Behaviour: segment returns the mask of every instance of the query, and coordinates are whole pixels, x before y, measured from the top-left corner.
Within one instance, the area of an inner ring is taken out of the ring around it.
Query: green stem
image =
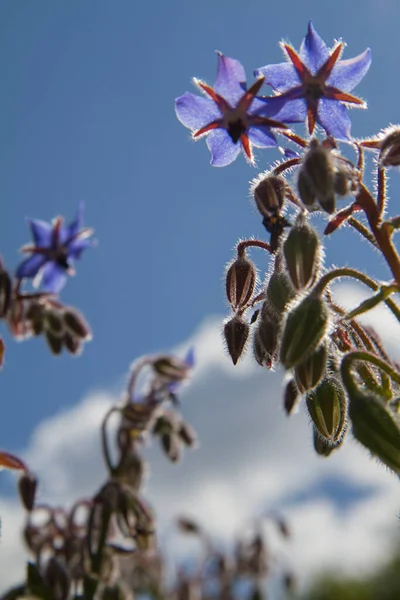
[[[358,388],[352,376],[351,371],[352,363],[356,361],[360,361],[372,363],[375,366],[387,373],[391,379],[400,385],[400,374],[390,364],[373,354],[363,351],[353,351],[344,356],[341,362],[341,374],[343,382],[350,396],[358,393]]]

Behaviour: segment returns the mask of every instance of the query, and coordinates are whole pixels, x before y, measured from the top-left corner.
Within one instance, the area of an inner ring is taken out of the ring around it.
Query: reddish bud
[[[270,175],[258,181],[256,179],[253,183],[252,188],[257,207],[262,216],[269,217],[277,214],[283,206],[286,192],[286,183],[284,179],[279,176]]]
[[[230,354],[233,364],[236,365],[244,350],[248,338],[250,327],[240,316],[236,315],[226,323],[224,327],[224,336],[229,354]]]
[[[284,409],[287,415],[290,415],[298,404],[300,396],[295,380],[291,379],[287,384],[285,389],[284,398]]]
[[[21,502],[25,509],[29,512],[33,510],[35,500],[37,485],[37,479],[33,475],[26,471],[20,478],[18,482],[18,488]]]
[[[396,126],[388,129],[385,133],[386,133],[380,142],[379,146],[380,148],[380,152],[379,161],[382,166],[387,167],[400,166],[400,126]]]
[[[256,282],[256,270],[254,264],[244,256],[240,256],[231,264],[227,271],[226,278],[226,293],[228,300],[231,305],[233,310],[236,310],[245,307],[251,298],[253,293]]]

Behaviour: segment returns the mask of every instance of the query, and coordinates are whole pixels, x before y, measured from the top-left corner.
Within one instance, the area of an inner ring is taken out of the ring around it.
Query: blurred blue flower
[[[314,28],[310,21],[307,34],[301,45],[299,53],[295,51],[291,45],[282,42],[281,47],[288,59],[288,62],[263,67],[255,71],[255,76],[265,78],[265,83],[271,85],[280,100],[284,102],[283,108],[274,117],[285,122],[303,122],[307,120],[309,133],[313,133],[316,123],[320,124],[327,134],[341,140],[349,141],[351,124],[346,108],[347,104],[366,109],[366,104],[360,99],[348,93],[361,81],[371,65],[371,50],[367,49],[357,57],[345,60],[340,60],[344,45],[339,41],[331,51]]]
[[[94,245],[94,241],[90,239],[94,231],[89,228],[83,228],[83,204],[80,202],[76,218],[69,225],[65,226],[62,217],[57,217],[51,223],[32,219],[28,220],[31,229],[34,245],[23,246],[21,252],[32,254],[17,267],[16,274],[17,279],[33,279],[34,287],[40,287],[44,292],[59,293],[67,281],[67,275],[74,275],[73,262],[79,258],[83,250]]]
[[[182,124],[192,130],[193,140],[207,135],[206,142],[212,156],[211,162],[213,166],[226,166],[233,162],[242,150],[249,161],[254,162],[252,145],[262,148],[273,147],[277,145],[271,128],[286,128],[283,124],[267,117],[277,112],[278,106],[275,98],[269,99],[262,99],[255,97],[262,86],[263,78],[256,81],[250,88],[246,90],[246,80],[244,68],[239,61],[218,53],[218,64],[217,77],[213,88],[198,79],[193,78],[194,84],[208,97],[204,98],[188,92],[176,100],[176,114]]]

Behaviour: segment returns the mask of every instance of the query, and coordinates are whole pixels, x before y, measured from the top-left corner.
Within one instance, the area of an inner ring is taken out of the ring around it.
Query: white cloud
[[[189,451],[179,465],[170,465],[156,446],[149,449],[148,454],[151,465],[151,476],[146,485],[146,492],[157,512],[162,541],[178,553],[184,542],[171,542],[172,531],[171,520],[181,513],[196,517],[221,542],[252,523],[252,518],[272,510],[282,511],[291,523],[294,539],[286,546],[280,545],[277,549],[303,578],[323,568],[337,568],[349,571],[368,570],[385,556],[391,540],[390,535],[398,526],[398,480],[369,458],[364,450],[352,441],[325,460],[313,453],[310,430],[304,410],[287,420],[282,409],[282,373],[271,373],[256,367],[249,357],[235,369],[223,353],[219,320],[209,319],[185,345],[195,344],[198,364],[192,383],[182,397],[184,414],[199,432],[200,448],[193,452]],[[113,394],[93,392],[72,408],[38,425],[24,454],[31,467],[39,476],[41,484],[41,500],[61,504],[94,492],[101,485],[105,473],[100,457],[99,427],[102,417],[115,398]],[[15,583],[23,571],[24,554],[19,532],[24,517],[16,502],[2,500],[0,504],[3,525],[0,549],[0,588]],[[367,318],[379,323],[379,331],[393,347],[396,340],[393,331],[393,322],[385,309],[378,309],[377,315]],[[346,287],[340,294],[340,300],[354,307],[364,296],[360,290]],[[338,493],[346,487],[359,494],[356,501],[341,511]],[[329,495],[327,482],[336,487]]]

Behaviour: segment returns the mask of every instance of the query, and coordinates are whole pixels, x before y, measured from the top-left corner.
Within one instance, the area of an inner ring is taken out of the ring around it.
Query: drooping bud
[[[44,325],[47,330],[55,336],[61,336],[63,332],[64,328],[62,317],[60,311],[57,310],[47,309],[44,315]]]
[[[272,175],[268,175],[262,179],[253,183],[252,189],[257,207],[262,216],[267,217],[276,215],[282,208],[284,203],[286,191],[286,183],[283,177]]]
[[[266,290],[266,294],[269,305],[269,309],[277,318],[281,318],[288,305],[295,297],[295,291],[286,273],[282,271],[275,270],[270,277]]]
[[[11,279],[7,271],[2,267],[0,262],[0,319],[6,316],[10,307],[11,300],[12,284]]]
[[[250,328],[248,324],[243,320],[241,316],[236,315],[226,323],[223,331],[228,350],[234,365],[236,365],[244,350],[248,337]]]
[[[88,324],[81,313],[74,309],[70,307],[63,312],[63,318],[65,326],[72,334],[72,335],[84,340],[89,340],[92,336],[90,328]]]
[[[302,167],[316,195],[316,197],[320,205],[326,212],[330,213],[334,212],[335,207],[334,184],[335,172],[330,150],[321,145],[315,139],[310,142],[309,150],[306,152]]]
[[[308,393],[306,397],[306,403],[308,411],[315,427],[319,435],[329,443],[335,445],[343,434],[346,426],[347,410],[347,401],[345,392],[340,382],[336,379],[332,377],[328,377],[313,391]]]
[[[180,438],[186,446],[190,447],[194,446],[197,440],[197,436],[195,431],[187,422],[182,422],[179,426],[178,430],[178,434]]]
[[[21,502],[25,509],[29,512],[33,510],[35,500],[37,485],[37,480],[31,473],[27,472],[23,473],[18,482],[18,489],[20,497]]]
[[[65,332],[63,338],[63,342],[66,348],[70,354],[75,355],[79,354],[82,350],[82,346],[81,342],[78,338],[73,336],[69,331]]]
[[[391,128],[387,131],[385,136],[381,140],[379,145],[380,149],[379,161],[382,166],[387,167],[400,166],[400,127],[396,126]]]
[[[297,385],[301,393],[304,393],[311,390],[316,387],[326,372],[328,352],[327,343],[323,341],[323,344],[314,352],[302,362],[295,367],[295,376]]]
[[[362,444],[376,457],[383,463],[399,475],[400,473],[400,425],[399,416],[391,411],[385,404],[383,400],[369,392],[364,392],[360,390],[357,394],[352,394],[350,398],[349,409],[349,414],[352,425],[352,432],[355,438]]]
[[[287,271],[293,285],[297,290],[301,290],[312,285],[316,279],[320,266],[321,261],[320,250],[320,242],[317,232],[306,222],[303,219],[291,228],[288,236],[283,245],[283,251],[286,261]]]
[[[327,304],[322,298],[310,295],[302,300],[288,315],[284,327],[281,341],[280,356],[280,360],[286,369],[291,369],[305,360],[321,343],[329,327],[329,310]]]
[[[177,462],[180,457],[180,451],[181,445],[177,436],[174,431],[169,433],[165,433],[160,436],[161,445],[165,453],[169,459],[173,462]]]
[[[285,389],[284,398],[284,409],[287,415],[291,414],[297,405],[300,397],[298,388],[294,379],[291,379],[287,384]]]
[[[175,357],[167,355],[168,356],[161,356],[157,358],[153,361],[153,368],[156,373],[161,376],[166,378],[169,382],[178,382],[182,381],[187,378],[190,370],[190,368],[187,363]]]
[[[297,180],[297,184],[299,195],[304,205],[311,212],[318,209],[319,207],[316,201],[316,194],[312,185],[303,169],[300,169]]]
[[[253,350],[256,361],[262,366],[272,367],[273,363],[277,358],[278,334],[278,323],[263,307],[256,331],[255,331],[253,339]]]
[[[51,351],[54,355],[58,355],[61,353],[63,346],[63,338],[57,335],[56,335],[49,330],[45,332],[45,337],[49,347]]]
[[[226,293],[228,300],[231,305],[233,310],[236,310],[245,307],[251,298],[256,284],[256,269],[253,263],[244,256],[239,256],[230,266],[227,271],[226,278]]]
[[[32,301],[30,304],[26,314],[26,318],[31,324],[32,330],[35,335],[39,335],[43,332],[45,323],[44,320],[45,308],[41,303]]]
[[[320,456],[324,457],[328,457],[336,448],[336,446],[331,444],[321,437],[314,425],[313,428],[313,442],[316,453]]]

